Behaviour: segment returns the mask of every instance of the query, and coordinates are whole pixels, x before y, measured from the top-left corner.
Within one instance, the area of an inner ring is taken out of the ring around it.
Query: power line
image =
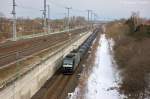
[[[56,6],[61,8],[65,8],[65,6],[61,4],[56,3],[52,1],[49,1],[50,3],[55,5]]]
[[[25,9],[29,10],[33,9],[32,10],[40,11],[40,9],[33,8],[28,6],[17,5],[16,7]]]
[[[83,13],[84,12],[86,12],[86,10],[81,10],[73,8],[72,9],[72,10]]]
[[[62,8],[66,8],[66,6],[52,1],[48,1],[58,7]],[[73,8],[72,9],[73,11],[82,12],[82,13],[87,11],[85,10],[81,10]]]
[[[16,0],[17,2],[16,7],[25,9],[32,10],[30,9],[39,11],[41,10],[33,7],[27,6],[22,5],[19,1],[18,3],[18,0]]]
[[[16,9],[15,8],[17,7],[30,10],[43,11],[43,16],[42,16],[44,19],[44,26],[43,27],[45,28],[43,28],[46,33],[46,29],[48,28],[49,29],[51,28],[46,26],[48,25],[49,26],[47,23],[47,1],[46,0],[42,0],[44,1],[44,9],[43,10],[39,10],[39,9],[27,6],[22,5],[21,3],[17,4],[16,5],[16,1],[14,0],[13,1],[13,12],[12,10],[13,18],[13,37],[15,40],[17,36],[16,33]],[[83,10],[77,9],[70,7],[66,7],[63,5],[52,1],[48,1],[51,3],[61,8],[63,8],[67,9],[68,16],[67,14],[68,18],[67,23],[68,27],[68,31],[70,27],[70,9],[74,10],[72,11],[77,11],[79,13],[80,11],[83,15],[83,11],[84,12],[88,11],[88,22],[89,24],[91,20],[92,23],[94,17],[94,21],[98,16],[95,14],[94,14],[92,10]],[[48,21],[50,18],[50,13],[49,15],[50,9],[48,5]]]
[[[18,7],[25,9],[32,10],[30,9],[34,10],[41,11],[41,10],[33,7],[27,6],[22,5],[19,1],[19,4],[17,4],[17,8]],[[53,1],[48,1],[48,3],[50,3],[56,6],[61,8],[65,8],[66,6],[59,3],[57,3]],[[86,10],[83,10],[72,8],[73,11],[79,12],[83,13],[84,11],[86,14]],[[44,14],[45,12],[46,11],[42,10],[43,12],[44,17],[45,15]],[[18,3],[18,2],[17,1],[17,3]]]

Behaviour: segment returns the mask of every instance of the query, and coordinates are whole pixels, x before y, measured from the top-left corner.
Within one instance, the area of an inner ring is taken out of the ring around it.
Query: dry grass
[[[112,24],[108,27],[107,25],[107,34],[109,37],[113,37],[115,39],[116,43],[114,47],[115,58],[118,64],[118,68],[121,72],[122,79],[122,83],[120,85],[120,89],[121,93],[125,94],[131,98],[134,99],[143,98],[146,90],[149,90],[148,87],[149,86],[147,78],[149,78],[150,70],[150,48],[149,44],[150,42],[150,38],[145,36],[139,39],[137,35],[136,36],[128,35],[129,31],[130,31],[128,27],[127,29],[127,24],[123,23],[119,26],[116,26],[117,23],[113,23],[115,24]],[[150,93],[149,91],[148,93]],[[124,30],[125,29],[127,30]]]
[[[148,85],[146,80],[146,76],[150,73],[150,47],[148,43],[150,43],[150,39],[145,39],[141,41],[131,40],[127,39],[129,40],[122,42],[118,42],[119,44],[117,45],[116,43],[115,48],[115,53],[117,61],[119,65],[119,67],[122,71],[123,83],[121,84],[121,88],[124,92],[126,94],[134,94],[132,95],[139,94],[144,93],[144,92]]]

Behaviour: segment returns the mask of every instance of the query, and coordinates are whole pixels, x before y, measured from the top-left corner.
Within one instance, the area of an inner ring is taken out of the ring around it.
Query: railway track
[[[36,46],[40,44],[45,43],[47,41],[52,41],[56,39],[60,39],[58,37],[57,38],[55,34],[54,36],[50,36],[46,38],[45,37],[40,39],[34,39],[30,41],[19,43],[21,42],[17,42],[20,44],[16,44],[7,46],[0,47],[0,55],[1,57],[7,54],[13,53],[19,51],[26,49],[30,47]],[[64,35],[59,35],[62,36],[66,36]]]
[[[83,64],[84,60],[82,60],[76,70],[73,74],[74,75],[63,75],[61,72],[61,70],[58,70],[54,76],[49,80],[45,83],[45,85],[30,99],[66,99],[66,97],[68,93],[69,92],[73,91],[73,90],[76,86],[77,84],[79,72],[80,74],[82,70],[82,62]],[[88,55],[87,53],[86,57]]]
[[[62,46],[68,42],[69,41],[71,41],[69,39],[65,39],[65,41],[58,43],[52,46],[47,48],[48,49],[41,50],[40,52],[36,52],[35,55],[27,57],[29,58],[34,56],[38,56],[46,52],[47,53],[52,53],[50,52],[56,50],[56,48]],[[4,88],[6,86],[8,85],[16,79],[16,74],[20,73],[19,72],[18,70],[14,72],[10,75],[12,76],[8,78],[1,82],[0,83],[0,90]],[[57,52],[55,52],[50,55],[53,55]],[[18,64],[18,63],[19,62],[15,63]],[[47,58],[46,56],[45,59]],[[9,67],[11,67],[10,65]],[[5,86],[3,86],[4,84]],[[49,55],[48,56],[49,58]],[[27,58],[26,57],[26,59],[27,59]],[[22,60],[21,59],[21,61],[22,61]],[[24,74],[24,73],[23,72],[23,74]]]
[[[33,54],[34,53],[47,48],[51,46],[55,45],[70,38],[67,33],[62,33],[64,34],[51,35],[47,37],[39,38],[35,38],[35,42],[34,40],[28,41],[25,43],[25,42],[14,45],[6,46],[1,46],[0,49],[0,67],[2,67],[10,64],[15,62],[16,61],[28,56]],[[72,31],[72,37],[75,38],[73,37],[84,31],[86,30],[80,30],[80,29],[76,31]],[[29,44],[30,43],[32,44]]]
[[[33,38],[32,39],[28,39],[16,41],[8,42],[4,44],[1,44],[0,47],[0,56],[2,56],[4,54],[13,50],[16,50],[16,48],[24,49],[25,45],[27,47],[32,44],[37,43],[39,43],[36,41],[42,42],[44,38],[45,39],[51,38],[51,39],[59,37],[57,36],[62,36],[66,35],[67,37],[68,33],[61,33],[59,34],[53,34],[45,36]],[[77,30],[71,31],[72,34],[83,32],[87,30],[88,29],[82,29],[84,30],[80,29],[79,29]]]
[[[56,40],[55,42],[45,42],[44,45],[46,46],[41,45],[41,44],[33,46],[32,47],[17,51],[12,52],[4,56],[0,57],[0,66],[4,66],[11,63],[12,62],[20,59],[30,55],[41,50],[48,48],[50,46],[56,45],[57,44],[62,41],[62,39],[58,39],[60,40]]]
[[[60,37],[65,36],[67,37],[68,35],[68,33],[60,33],[62,34],[57,35],[59,34],[54,34],[46,36],[34,38],[31,39],[21,40],[17,42],[10,42],[5,44],[1,44],[0,47],[0,56],[5,56],[3,55],[8,54],[14,51],[16,51],[20,49],[21,50],[29,47],[32,46],[36,45],[41,42],[44,42],[44,39],[49,40],[50,39],[52,41]],[[86,31],[84,30],[79,29],[77,30],[71,31],[72,34],[75,34]]]

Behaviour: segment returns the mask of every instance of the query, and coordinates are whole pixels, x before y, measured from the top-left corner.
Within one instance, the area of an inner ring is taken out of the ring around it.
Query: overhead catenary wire
[[[27,6],[18,5],[15,7],[22,8],[27,10],[31,10],[42,11],[39,9]]]
[[[66,5],[62,5],[62,4],[51,1],[47,1],[52,4],[53,4],[58,7],[62,8],[66,8]],[[85,12],[86,14],[86,10],[80,10],[73,7],[71,7],[73,11],[79,12],[83,12],[81,13]]]
[[[35,17],[33,17],[34,18],[38,16],[39,19],[39,13],[41,13],[42,14],[42,17],[40,16],[43,19],[43,12],[42,12],[44,10],[38,9],[39,8],[31,7],[31,6],[27,6],[22,4],[21,2],[19,2],[18,0],[16,0],[16,8],[18,8],[18,9],[23,9],[23,10],[18,10],[18,16],[20,16],[21,15],[21,17],[23,17],[22,14],[19,14],[19,11],[25,13],[29,14],[26,17],[29,18],[30,13],[34,12],[35,14],[34,14]],[[30,17],[31,19],[32,17]],[[36,15],[36,16],[35,16]]]
[[[55,5],[56,6],[61,8],[65,8],[66,6],[52,1],[53,0],[49,0],[48,2]]]
[[[17,6],[15,7],[23,8],[24,9],[31,10],[40,11],[38,12],[45,11],[43,10],[36,8],[28,6],[25,6],[19,2],[18,1],[18,0],[17,1]],[[59,3],[57,3],[51,0],[50,0],[46,2],[48,3],[46,4],[51,4],[56,6],[60,8],[65,8],[67,6]],[[81,16],[83,15],[85,18],[85,15],[82,14],[85,13],[88,11],[86,10],[77,9],[73,7],[72,6],[72,11],[74,11],[78,13],[81,13],[82,15]]]
[[[16,0],[17,4],[16,2],[16,7],[21,8],[28,10],[32,10],[41,11],[41,9],[36,8],[29,6],[23,6],[25,5],[21,4],[22,3],[18,1],[18,0]]]
[[[65,5],[58,3],[55,2],[51,0],[50,1],[46,0],[42,0],[44,1],[44,9],[43,10],[36,8],[28,6],[25,6],[19,2],[18,1],[18,0],[17,1],[17,4],[16,2],[15,7],[21,8],[29,10],[29,11],[34,10],[38,12],[41,12],[42,10],[43,14],[42,16],[44,20],[44,28],[48,27],[47,26],[47,21],[46,23],[47,19],[47,16],[46,18],[47,13],[46,9],[47,11],[46,7],[48,3],[49,5],[51,2],[51,4],[56,6],[60,8],[66,8],[66,5]],[[76,9],[76,8],[71,7],[72,11],[76,12],[75,11],[78,13],[79,16],[79,13],[82,13],[81,17],[83,15],[85,19],[85,16],[87,15],[83,14],[84,12],[87,13],[87,10]],[[88,13],[88,18],[87,19],[88,21],[92,21],[93,19],[93,14],[91,9],[91,19]],[[94,19],[98,16],[94,15]],[[68,19],[70,17],[68,14]],[[70,10],[69,8],[68,12]],[[69,20],[68,23],[69,25]],[[76,16],[75,14],[74,16]]]

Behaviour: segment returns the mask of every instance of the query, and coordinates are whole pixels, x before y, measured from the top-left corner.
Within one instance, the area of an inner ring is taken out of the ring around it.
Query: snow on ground
[[[83,96],[84,96],[84,99],[121,99],[124,97],[121,97],[117,91],[117,80],[115,80],[119,77],[117,77],[117,73],[114,67],[113,60],[113,58],[111,54],[110,53],[110,48],[112,44],[109,44],[109,42],[106,38],[104,34],[102,34],[99,43],[101,45],[99,45],[96,53],[95,66],[94,66],[91,74],[88,79],[85,90],[86,90]],[[77,87],[72,95],[71,99],[78,99],[77,96],[79,93],[80,87]]]
[[[105,35],[102,35],[100,41],[101,46],[99,46],[97,52],[96,57],[95,66],[93,70],[93,72],[90,76],[88,80],[87,86],[87,90],[88,90],[85,96],[86,96],[86,99],[101,99],[99,98],[104,99],[119,99],[119,95],[117,91],[118,90],[111,90],[117,86],[115,81],[116,81],[115,73],[113,67],[112,57],[110,53],[108,40],[105,37]]]

